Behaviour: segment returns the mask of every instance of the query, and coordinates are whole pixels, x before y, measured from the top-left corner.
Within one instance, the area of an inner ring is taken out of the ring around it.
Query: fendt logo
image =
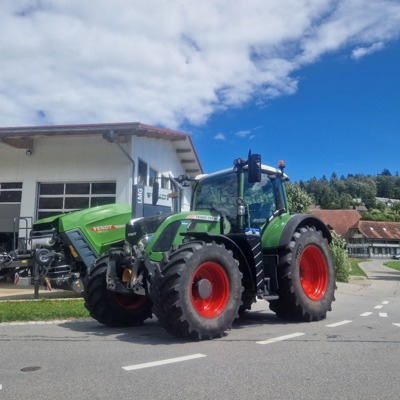
[[[125,228],[125,225],[107,225],[105,226],[98,226],[89,228],[90,231],[98,233],[102,233],[106,231],[110,231],[112,230]]]

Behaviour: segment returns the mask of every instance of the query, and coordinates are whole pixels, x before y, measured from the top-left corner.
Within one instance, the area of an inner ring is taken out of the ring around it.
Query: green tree
[[[289,210],[296,212],[308,212],[308,207],[313,203],[311,196],[303,189],[297,184],[291,183],[286,183],[286,189],[287,197],[289,205]]]
[[[332,187],[328,185],[323,188],[322,193],[322,194],[319,205],[320,205],[322,209],[337,209],[341,208],[339,206],[340,202],[339,200],[339,196],[336,190]]]
[[[400,215],[400,201],[396,202],[395,202],[392,207],[393,212],[396,214]]]
[[[339,198],[339,208],[342,209],[350,209],[353,202],[353,198],[347,193],[342,193]]]
[[[332,232],[332,241],[330,244],[330,249],[331,247],[334,262],[336,271],[336,275],[337,281],[342,282],[349,282],[349,276],[351,267],[350,263],[348,259],[348,255],[346,247],[346,241],[334,232]]]

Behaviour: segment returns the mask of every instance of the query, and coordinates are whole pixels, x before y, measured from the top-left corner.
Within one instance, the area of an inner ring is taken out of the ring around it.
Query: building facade
[[[346,237],[348,244],[348,252],[350,257],[373,258],[390,258],[400,253],[400,222],[363,221],[359,221],[356,225],[352,227],[346,235]]]
[[[190,136],[186,133],[164,129],[139,123],[109,124],[0,128],[0,245],[9,239],[9,235],[13,230],[15,217],[28,217],[33,220],[64,212],[112,203],[129,203],[133,205],[134,216],[147,215],[160,211],[170,211],[176,208],[176,199],[179,198],[179,208],[188,209],[190,204],[191,189],[187,188],[178,190],[172,178],[184,174],[195,176],[203,172]],[[156,179],[160,183],[159,200],[155,209],[151,202],[152,185]]]

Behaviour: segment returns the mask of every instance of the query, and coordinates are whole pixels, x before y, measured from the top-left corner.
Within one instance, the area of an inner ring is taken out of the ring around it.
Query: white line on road
[[[389,301],[384,301],[380,304],[386,305],[389,304]]]
[[[378,305],[373,308],[375,309],[380,309],[384,307],[382,305]]]
[[[328,325],[325,326],[328,327],[333,327],[331,328],[347,324],[353,322],[350,320],[345,320],[340,322],[339,322]]]
[[[203,354],[194,354],[192,355],[174,358],[163,360],[158,361],[139,364],[130,366],[122,367],[123,370],[129,371],[147,368],[158,366],[190,360],[199,358],[207,356]]]
[[[295,333],[287,335],[269,339],[264,341],[259,341],[255,343],[259,344],[263,344],[261,345],[273,343],[286,340],[297,337],[305,335],[305,333],[301,333],[297,332],[299,333]]]
[[[398,327],[400,327],[400,323],[394,323],[392,324]]]
[[[386,313],[379,313],[379,316],[384,318],[388,317],[388,314]]]
[[[362,314],[360,314],[361,317],[365,317],[370,315],[374,313],[371,312],[366,312]]]

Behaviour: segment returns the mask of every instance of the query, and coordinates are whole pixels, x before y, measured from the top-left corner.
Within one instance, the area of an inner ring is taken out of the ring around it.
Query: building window
[[[116,182],[80,182],[78,183],[39,183],[37,210],[37,217],[38,219],[47,217],[61,213],[73,211],[102,205],[115,203],[116,197]]]
[[[17,182],[1,183],[0,181],[0,203],[5,204],[5,203],[12,204],[19,204],[21,203],[22,193],[22,182]]]
[[[138,167],[138,171],[137,184],[142,185],[147,185],[147,169],[148,167],[147,163],[140,159],[139,160]]]
[[[149,186],[153,186],[158,174],[158,172],[152,168],[150,166],[149,171]]]
[[[170,188],[170,182],[169,177],[163,176],[161,178],[161,188],[170,190],[171,186]]]

